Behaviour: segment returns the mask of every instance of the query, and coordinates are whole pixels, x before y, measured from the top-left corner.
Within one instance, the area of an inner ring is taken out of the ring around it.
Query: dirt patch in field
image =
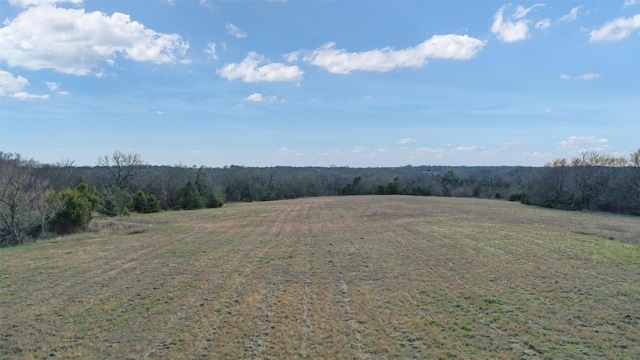
[[[640,358],[640,248],[632,243],[640,228],[637,218],[556,211],[497,201],[394,196],[350,196],[261,203],[229,204],[220,209],[140,215],[101,223],[95,232],[70,236],[50,242],[0,250],[0,357],[10,359],[49,358],[73,359],[95,358],[166,359],[170,358],[253,359],[338,358],[361,359],[409,358]]]

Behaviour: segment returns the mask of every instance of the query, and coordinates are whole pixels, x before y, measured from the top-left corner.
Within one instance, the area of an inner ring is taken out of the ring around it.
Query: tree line
[[[65,234],[83,230],[98,213],[104,216],[128,216],[131,212],[150,213],[165,210],[185,210],[222,207],[225,202],[267,201],[305,197],[357,195],[395,195],[470,197],[508,200],[558,209],[604,211],[640,215],[640,149],[627,157],[616,157],[589,151],[571,159],[557,159],[542,167],[476,167],[410,166],[388,168],[312,167],[262,167],[226,166],[222,168],[175,166],[152,166],[145,163],[138,154],[118,152],[100,157],[95,166],[87,167],[75,166],[73,161],[67,160],[51,164],[42,164],[15,154],[0,152],[0,246],[8,246],[51,234]]]

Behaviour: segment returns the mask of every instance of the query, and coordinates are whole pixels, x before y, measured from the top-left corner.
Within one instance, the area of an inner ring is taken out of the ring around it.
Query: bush
[[[58,234],[69,234],[85,228],[92,218],[92,202],[84,196],[80,191],[76,190],[67,189],[56,195],[60,205],[59,210],[53,214],[49,222],[54,232]]]
[[[526,194],[520,192],[516,192],[509,195],[509,201],[515,201],[519,202],[523,204],[529,204],[529,200],[527,198]]]
[[[204,208],[206,203],[204,198],[203,198],[198,190],[198,188],[193,182],[189,181],[182,189],[180,193],[181,204],[183,209],[188,210],[199,209]]]
[[[148,195],[143,192],[144,191],[140,191],[133,196],[131,207],[132,211],[140,213],[152,213],[159,212],[161,209],[158,198],[152,194]]]

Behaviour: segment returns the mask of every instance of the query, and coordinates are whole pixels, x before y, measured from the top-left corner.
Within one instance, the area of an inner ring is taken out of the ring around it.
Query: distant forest
[[[220,168],[146,165],[139,154],[117,152],[101,157],[94,167],[74,166],[74,162],[69,160],[51,164],[42,164],[15,154],[0,152],[0,246],[8,246],[51,234],[71,233],[84,229],[96,213],[111,216],[126,216],[132,212],[147,213],[165,210],[184,210],[221,207],[226,202],[268,201],[306,197],[362,195],[397,195],[468,197],[516,201],[526,204],[569,210],[602,211],[640,216],[640,149],[626,157],[618,158],[589,150],[572,159],[557,159],[543,167],[493,166],[466,167],[436,166],[409,166],[390,168],[315,167],[248,167],[231,165]]]

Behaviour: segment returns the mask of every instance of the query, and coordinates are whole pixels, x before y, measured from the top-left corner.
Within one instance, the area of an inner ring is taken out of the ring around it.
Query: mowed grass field
[[[113,220],[96,219],[100,231],[61,238],[54,241],[0,250],[0,358],[7,359],[409,359],[468,359],[573,358],[640,359],[640,218],[549,210],[501,201],[403,196],[352,196],[303,199],[273,202],[228,204],[221,209],[160,213]]]

